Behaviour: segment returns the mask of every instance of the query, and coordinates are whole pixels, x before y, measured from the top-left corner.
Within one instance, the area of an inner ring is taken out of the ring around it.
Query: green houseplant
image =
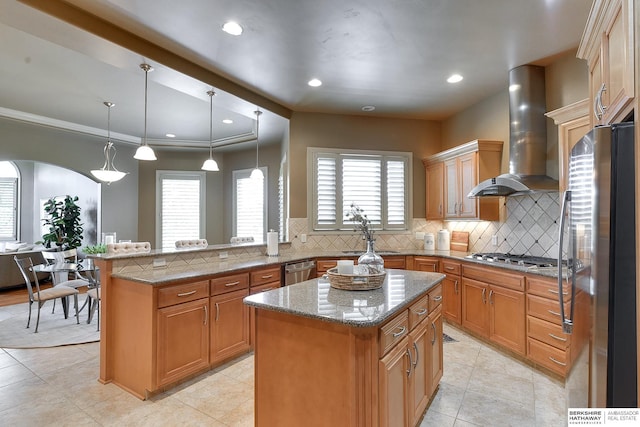
[[[43,220],[45,226],[49,226],[49,232],[43,235],[43,242],[46,248],[51,248],[52,244],[60,250],[65,250],[79,247],[82,243],[83,235],[83,228],[80,219],[81,208],[75,203],[79,200],[77,196],[72,197],[68,195],[62,200],[51,198],[45,203],[44,210],[48,217]]]

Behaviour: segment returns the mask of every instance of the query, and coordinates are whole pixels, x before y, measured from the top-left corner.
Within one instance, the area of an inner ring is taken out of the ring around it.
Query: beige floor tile
[[[420,424],[420,427],[453,427],[456,420],[456,418],[439,412],[430,407],[427,411],[425,415]]]
[[[441,381],[441,382],[430,405],[429,410],[434,410],[442,414],[455,418],[457,415],[460,408],[465,391],[465,389]]]
[[[0,348],[0,368],[15,365],[20,363],[8,353]]]
[[[91,360],[92,356],[82,349],[82,345],[70,345],[68,346],[63,346],[47,348],[27,349],[6,349],[10,354],[21,363],[38,375],[53,372],[61,369],[65,369],[80,362],[84,361]]]
[[[510,401],[496,399],[489,395],[466,391],[457,419],[483,426],[499,427],[503,426],[526,427],[531,427],[535,426],[535,417],[533,408],[529,407]]]
[[[512,401],[524,405],[529,408],[533,409],[534,399],[534,386],[532,379],[526,379],[512,375],[508,371],[504,371],[494,368],[488,369],[482,366],[476,366],[471,376],[467,390],[500,399]]]
[[[11,365],[0,368],[0,390],[2,390],[2,387],[36,377],[34,373],[22,364],[14,364],[16,365]]]
[[[523,362],[516,360],[497,350],[487,346],[484,346],[480,351],[477,360],[477,366],[491,370],[504,372],[512,376],[519,377],[531,381],[533,380],[533,368]]]
[[[466,364],[462,364],[448,360],[443,355],[443,376],[440,383],[446,383],[462,389],[466,389],[474,369],[474,367]]]

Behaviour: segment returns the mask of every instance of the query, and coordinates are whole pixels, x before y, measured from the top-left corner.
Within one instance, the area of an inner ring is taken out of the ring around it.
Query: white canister
[[[444,229],[438,231],[437,236],[436,249],[439,250],[450,250],[450,235],[448,230]]]
[[[427,250],[435,250],[435,238],[433,233],[425,233],[424,238],[424,249]]]

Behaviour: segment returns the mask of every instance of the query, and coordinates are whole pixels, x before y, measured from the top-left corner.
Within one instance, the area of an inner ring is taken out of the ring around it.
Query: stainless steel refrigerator
[[[558,280],[559,294],[570,292],[570,304],[559,302],[564,332],[586,344],[567,379],[568,407],[637,407],[637,376],[635,258],[635,204],[634,125],[630,122],[594,128],[574,146],[570,154],[568,190],[564,194],[560,227],[559,258],[566,257],[569,267]]]

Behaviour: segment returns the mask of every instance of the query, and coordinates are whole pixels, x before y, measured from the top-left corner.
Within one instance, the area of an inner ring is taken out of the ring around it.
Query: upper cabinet
[[[635,96],[634,81],[634,67],[633,0],[595,0],[593,4],[577,54],[579,58],[586,59],[589,67],[589,82],[591,126],[608,124],[618,122],[625,118],[633,108],[632,102]]]
[[[503,141],[475,140],[470,142],[436,154],[423,160],[426,170],[426,220],[445,219],[451,220],[462,219],[499,220],[500,214],[500,198],[467,198],[467,194],[481,181],[494,177],[500,174]]]

